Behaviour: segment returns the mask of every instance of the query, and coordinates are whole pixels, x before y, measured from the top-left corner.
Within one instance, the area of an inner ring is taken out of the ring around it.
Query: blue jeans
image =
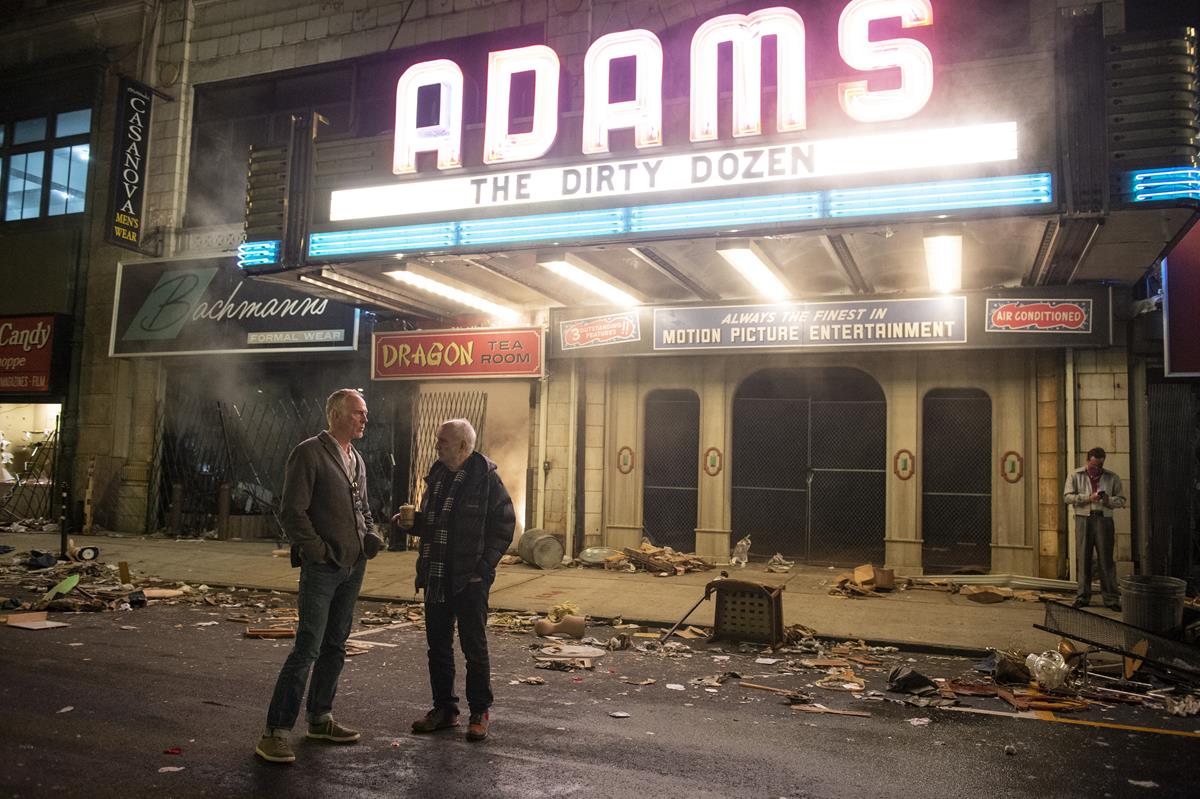
[[[463,590],[449,597],[446,602],[425,604],[425,616],[429,671],[434,707],[458,714],[458,698],[454,693],[455,663],[453,648],[454,627],[457,619],[459,639],[466,663],[466,695],[470,713],[485,713],[493,702],[490,678],[490,667],[486,636],[489,582],[469,582]]]
[[[311,668],[312,676],[307,697],[308,722],[313,723],[327,716],[331,711],[339,677],[345,661],[345,644],[352,625],[354,608],[364,576],[366,560],[361,555],[352,567],[340,567],[331,563],[306,563],[301,566],[298,601],[298,622],[295,643],[278,676],[267,717],[267,727],[274,729],[292,729],[299,714],[301,701]]]

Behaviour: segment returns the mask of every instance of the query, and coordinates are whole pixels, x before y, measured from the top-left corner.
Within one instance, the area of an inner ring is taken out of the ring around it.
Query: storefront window
[[[9,159],[6,194],[7,198],[5,220],[15,220],[35,218],[39,215],[41,194],[43,185],[44,161],[45,154],[41,152],[16,155]]]
[[[48,116],[13,121],[10,125],[0,120],[0,167],[2,171],[5,200],[4,221],[16,221],[84,212],[86,203],[87,176],[89,167],[91,109],[77,109]]]
[[[17,145],[40,141],[46,137],[46,118],[38,118],[36,119],[24,120],[16,122],[14,128],[13,144]]]
[[[53,156],[51,176],[51,187],[48,214],[52,216],[84,211],[86,180],[90,148],[86,143],[74,146],[55,149]]]
[[[91,110],[86,108],[81,110],[58,114],[56,124],[56,135],[60,138],[77,135],[87,134],[90,130]]]

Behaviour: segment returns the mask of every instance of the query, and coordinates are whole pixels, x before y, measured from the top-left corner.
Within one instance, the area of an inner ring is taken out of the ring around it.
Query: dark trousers
[[[455,672],[455,660],[453,646],[454,627],[457,621],[459,640],[466,663],[466,697],[470,713],[484,713],[493,703],[490,676],[490,667],[486,636],[489,584],[485,582],[471,582],[461,591],[449,597],[445,602],[424,604],[430,680],[434,707],[457,713],[459,700],[454,692]]]
[[[1115,575],[1114,549],[1115,533],[1113,518],[1100,515],[1076,516],[1075,522],[1077,587],[1076,599],[1090,600],[1093,579],[1092,556],[1094,547],[1104,602],[1108,604],[1118,603],[1119,597]]]
[[[345,644],[352,625],[354,608],[364,576],[366,560],[361,555],[353,566],[341,567],[329,563],[305,564],[301,566],[298,601],[298,622],[294,646],[279,673],[268,712],[267,727],[291,729],[296,722],[311,668],[312,675],[307,694],[307,717],[311,723],[330,713],[345,658]]]

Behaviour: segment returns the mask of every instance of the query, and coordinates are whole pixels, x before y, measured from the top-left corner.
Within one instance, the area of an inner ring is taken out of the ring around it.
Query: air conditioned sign
[[[109,355],[118,357],[265,352],[300,352],[357,350],[358,312],[352,307],[293,290],[282,285],[244,279],[231,257],[119,264]]]
[[[587,162],[532,168],[514,167],[543,159],[559,142],[561,63],[555,50],[542,44],[489,52],[487,77],[465,76],[458,62],[446,57],[412,65],[398,78],[392,173],[405,179],[384,185],[348,188],[331,192],[330,221],[465,211],[667,192],[690,192],[760,184],[791,184],[804,179],[1014,160],[1017,156],[1017,123],[1000,119],[949,128],[867,134],[838,138],[807,137],[806,25],[800,13],[788,7],[770,7],[747,13],[724,14],[703,22],[691,39],[686,67],[690,80],[687,141],[668,142],[664,122],[664,48],[655,33],[642,29],[612,32],[594,40],[585,55],[582,70],[582,125],[566,149]],[[847,70],[862,73],[862,78],[837,83],[838,106],[846,121],[873,124],[908,119],[925,108],[933,94],[935,66],[932,52],[922,41],[904,36],[874,40],[870,34],[874,23],[899,20],[900,29],[920,29],[935,22],[932,0],[850,0],[838,20],[836,52]],[[485,84],[486,103],[481,150],[464,154],[464,98],[468,84]],[[721,110],[719,73],[726,46],[732,56],[731,135],[741,146],[717,148]],[[511,113],[514,79],[533,75],[532,118],[515,125]],[[765,40],[775,41],[774,109],[764,115],[763,54]],[[612,133],[630,130],[637,157],[606,161]],[[617,63],[632,65],[632,96],[615,100],[611,76]],[[435,160],[441,178],[416,179],[421,154]],[[418,99],[437,96],[437,121],[425,119]],[[462,174],[468,158],[488,171]],[[887,76],[888,89],[867,80]],[[688,151],[662,155],[663,147],[684,150]]]
[[[518,329],[440,330],[425,331],[377,332],[373,334],[372,357],[372,377],[376,380],[393,380],[439,378],[512,378],[539,377],[543,374],[542,335],[540,328]]]
[[[986,307],[986,332],[1013,332],[1039,334],[1052,333],[1075,333],[1086,334],[1092,332],[1092,301],[1088,299],[1024,299],[1020,300],[988,299]]]

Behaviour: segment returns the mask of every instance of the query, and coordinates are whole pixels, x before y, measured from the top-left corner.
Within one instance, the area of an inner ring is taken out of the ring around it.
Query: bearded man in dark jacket
[[[437,433],[437,460],[425,478],[426,486],[419,513],[403,508],[392,520],[422,539],[417,566],[416,588],[425,590],[425,618],[433,709],[411,726],[415,733],[429,733],[458,726],[458,698],[454,693],[455,670],[453,635],[456,622],[466,666],[466,696],[470,714],[466,738],[476,742],[488,736],[489,709],[493,702],[486,634],[488,596],[498,562],[513,540],[515,517],[512,501],[492,461],[475,451],[476,431],[466,419],[444,421]]]

